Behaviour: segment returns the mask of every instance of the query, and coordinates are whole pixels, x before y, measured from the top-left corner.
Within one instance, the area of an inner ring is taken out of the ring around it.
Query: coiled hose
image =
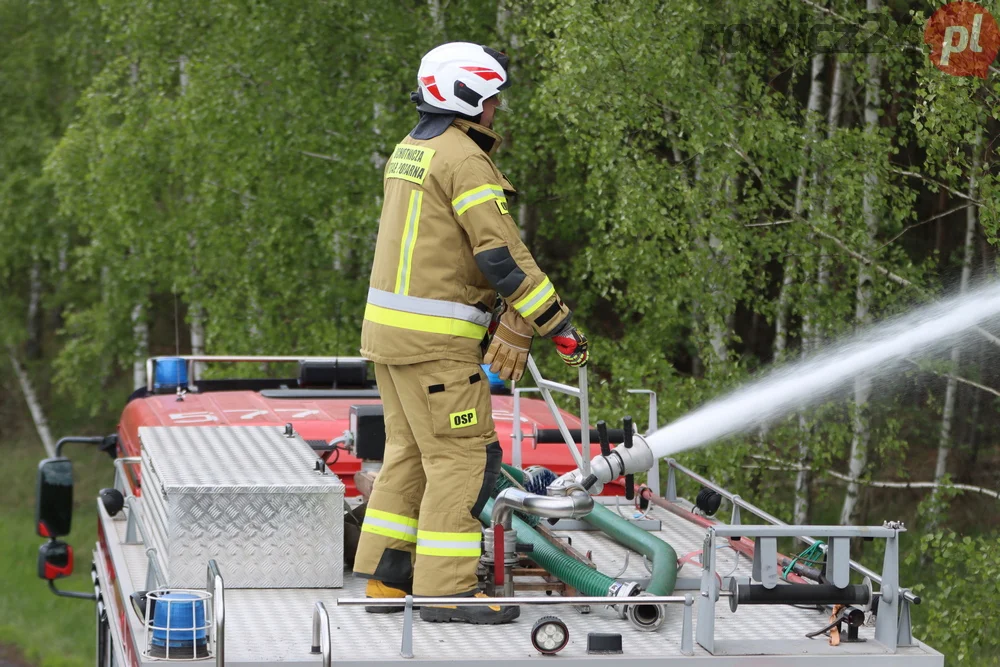
[[[677,576],[677,556],[675,550],[666,542],[623,518],[601,504],[595,504],[593,511],[582,519],[624,546],[644,556],[653,563],[650,583],[646,590],[653,595],[669,595],[673,593]],[[586,595],[606,595],[614,580],[568,556],[526,522],[519,513],[515,513],[513,519],[519,542],[532,544],[534,549],[529,557],[541,567]],[[502,464],[503,469],[522,486],[525,481],[525,473],[512,465]],[[480,515],[480,520],[489,528],[493,502],[491,498]],[[502,474],[495,488],[495,493],[512,485]],[[530,522],[533,518],[535,526],[539,517],[529,517]]]
[[[548,572],[586,596],[602,596],[607,595],[610,587],[614,584],[615,580],[567,555],[515,514],[512,518],[512,524],[517,533],[518,543],[532,544],[532,550],[529,554],[530,559]],[[491,497],[487,502],[479,517],[482,523],[489,528],[494,501]]]

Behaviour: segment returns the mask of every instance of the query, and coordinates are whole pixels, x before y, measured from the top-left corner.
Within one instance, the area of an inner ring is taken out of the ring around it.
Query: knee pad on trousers
[[[499,442],[494,442],[487,445],[486,450],[487,455],[482,485],[476,501],[471,510],[472,517],[479,520],[479,516],[485,506],[488,499],[491,495],[500,473],[503,452]]]
[[[395,584],[401,588],[411,585],[413,578],[413,570],[410,552],[402,550],[387,548],[382,551],[380,560],[373,574],[372,578],[387,584]]]

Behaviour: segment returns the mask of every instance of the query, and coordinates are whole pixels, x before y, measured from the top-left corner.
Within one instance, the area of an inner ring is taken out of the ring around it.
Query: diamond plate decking
[[[414,660],[426,664],[538,661],[543,659],[629,664],[692,663],[748,667],[752,665],[794,665],[806,660],[812,665],[943,665],[943,656],[922,643],[891,654],[873,640],[873,628],[861,627],[861,635],[868,642],[830,647],[825,639],[804,640],[805,633],[825,626],[826,614],[784,606],[743,606],[733,615],[724,598],[716,606],[716,636],[721,640],[732,640],[758,656],[712,656],[695,643],[693,657],[680,654],[682,605],[669,606],[666,621],[657,633],[640,632],[610,610],[601,608],[584,615],[571,606],[523,606],[521,617],[512,625],[488,627],[459,624],[430,624],[414,619]],[[333,664],[355,664],[401,660],[399,653],[403,622],[402,614],[368,614],[360,607],[337,607],[337,597],[364,597],[364,582],[346,573],[342,589],[228,589],[225,593],[227,666],[275,663],[294,665],[317,665],[321,657],[310,653],[312,606],[322,600],[330,613]],[[117,534],[118,544],[111,547],[128,573],[120,578],[123,596],[142,586],[146,576],[146,557],[143,545],[124,545],[125,520],[103,516],[111,537]],[[600,570],[613,575],[623,567],[626,550],[595,531],[560,531],[580,551],[591,551]],[[571,637],[569,644],[556,658],[544,658],[532,649],[528,635],[536,618],[554,613],[567,623]],[[658,535],[670,543],[680,556],[701,548],[705,530],[656,507],[648,515],[663,522]],[[587,632],[614,632],[623,634],[624,654],[619,656],[587,656],[586,651]],[[632,553],[622,579],[644,579],[649,577],[641,558]],[[719,553],[721,573],[726,574],[737,554],[724,546]],[[699,577],[700,566],[688,563],[680,570],[680,577]],[[735,575],[750,576],[750,561],[740,555]],[[142,638],[141,626],[130,610],[128,616],[135,637]],[[808,657],[793,647],[807,645]],[[224,578],[226,562],[218,561]]]

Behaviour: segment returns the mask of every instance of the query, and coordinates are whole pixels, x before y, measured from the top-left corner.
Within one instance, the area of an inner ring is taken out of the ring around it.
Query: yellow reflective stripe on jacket
[[[369,508],[365,514],[365,519],[361,531],[414,543],[417,543],[417,519]]]
[[[491,323],[491,313],[482,311],[474,306],[449,301],[398,294],[370,287],[367,299],[368,303],[385,308],[410,313],[435,316],[466,321],[486,327]]]
[[[486,334],[487,327],[463,320],[404,312],[390,309],[367,303],[363,319],[376,323],[397,328],[423,332],[450,335],[479,340]]]
[[[410,195],[406,218],[406,222],[400,248],[400,259],[394,291],[399,294],[408,294],[409,289],[413,252],[418,232],[420,214],[423,192],[419,190],[413,190]]]
[[[479,557],[481,553],[480,547],[481,535],[479,531],[472,533],[456,533],[418,530],[416,554],[450,557]]]
[[[537,287],[524,297],[514,304],[515,309],[520,313],[522,317],[528,317],[533,313],[550,297],[555,293],[554,287],[547,277]]]
[[[506,198],[503,190],[501,186],[494,184],[487,184],[467,191],[461,194],[453,200],[452,204],[457,215],[461,215],[469,209],[476,205],[495,200],[506,202]]]

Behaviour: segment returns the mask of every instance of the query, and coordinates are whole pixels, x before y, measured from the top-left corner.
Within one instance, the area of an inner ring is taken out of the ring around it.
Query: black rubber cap
[[[588,634],[588,643],[587,654],[622,654],[623,650],[622,635],[614,633],[602,633],[592,632]]]
[[[114,517],[124,508],[124,496],[118,489],[112,488],[104,488],[99,491],[99,497],[105,509],[110,516]]]

